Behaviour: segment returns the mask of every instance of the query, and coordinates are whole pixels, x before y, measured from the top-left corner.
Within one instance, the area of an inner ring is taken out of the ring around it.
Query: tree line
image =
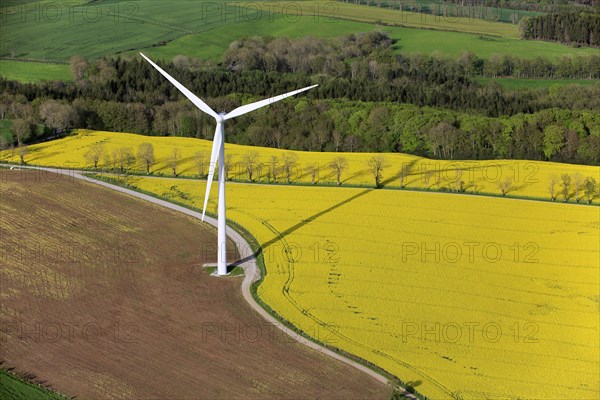
[[[336,0],[343,2],[414,12],[425,14],[440,15],[455,17],[459,16],[492,20],[501,20],[514,23],[518,22],[520,14],[516,12],[504,16],[499,9],[505,9],[518,10],[524,12],[560,12],[589,11],[596,12],[600,11],[600,5],[597,0],[582,0],[578,1],[566,0],[538,1],[520,0],[397,0]]]
[[[269,110],[245,115],[228,122],[228,142],[286,149],[340,152],[401,152],[439,159],[495,159],[499,158],[543,160],[600,165],[600,114],[588,111],[573,111],[555,108],[534,113],[500,117],[488,117],[449,110],[385,102],[360,102],[340,99],[322,100],[299,97],[272,104]],[[5,148],[13,144],[19,145],[37,140],[35,124],[44,124],[47,132],[62,131],[78,127],[102,130],[130,132],[151,135],[184,136],[211,139],[214,131],[214,122],[185,99],[153,106],[142,103],[121,103],[78,99],[72,103],[49,99],[40,99],[30,102],[18,96],[4,97],[8,111],[1,116],[12,120],[13,143],[0,143]],[[221,99],[220,104],[232,103],[224,109],[230,110],[241,103],[237,95]]]
[[[500,55],[496,54],[486,59],[480,58],[471,52],[465,51],[456,58],[444,57],[437,55],[416,55],[394,54],[391,40],[386,32],[374,32],[341,36],[335,39],[328,39],[309,37],[298,39],[263,37],[255,37],[232,42],[224,55],[223,66],[229,70],[238,71],[258,70],[268,72],[322,74],[352,80],[376,80],[381,79],[389,81],[403,77],[425,81],[441,82],[441,76],[446,75],[447,79],[482,76],[487,77],[499,77],[566,79],[600,79],[600,55],[582,55],[575,57],[565,56],[554,62],[542,57],[530,59],[519,58],[508,54]],[[600,35],[594,35],[595,40],[600,40]],[[179,64],[185,60],[180,58]],[[185,64],[190,65],[189,59]]]
[[[596,47],[600,46],[600,13],[574,12],[564,12],[562,13],[554,13],[526,18],[520,22],[521,34],[524,39],[532,39],[554,41],[569,44],[576,44]]]
[[[430,56],[413,56],[405,62],[396,61],[404,72],[390,72],[385,63],[361,60],[351,65],[348,77],[317,74],[274,72],[241,69],[235,72],[205,63],[192,64],[188,67],[169,64],[164,67],[194,92],[198,93],[217,109],[226,110],[239,104],[246,93],[266,97],[315,83],[321,86],[302,96],[316,99],[344,99],[378,102],[410,103],[420,106],[441,107],[491,116],[512,115],[519,113],[530,113],[544,109],[557,107],[579,110],[600,110],[600,85],[571,87],[566,86],[550,90],[524,86],[515,90],[506,89],[496,84],[481,85],[470,78],[469,65],[479,65],[476,57],[465,54],[454,64],[447,59]],[[77,108],[77,104],[112,103],[143,104],[154,108],[183,98],[176,89],[153,69],[141,60],[126,60],[117,58],[112,60],[101,60],[88,67],[84,73],[76,72],[83,77],[75,82],[45,82],[24,84],[0,78],[0,91],[2,95],[0,114],[5,115],[12,95],[31,103],[39,99],[63,100]],[[506,70],[517,71],[505,58],[491,57],[485,73],[491,76],[503,75]],[[100,129],[102,117],[89,114],[86,118],[88,128]],[[566,59],[560,70],[579,69],[576,58],[572,60]],[[600,69],[600,58],[596,67]],[[143,125],[137,129],[145,130]]]
[[[442,0],[443,2],[456,4],[464,6],[467,5],[472,5],[490,7],[497,7],[521,10],[551,12],[563,12],[577,10],[596,11],[600,11],[600,5],[597,0],[543,0],[539,1],[523,0]]]
[[[301,165],[296,154],[292,152],[284,152],[280,156],[274,155],[262,160],[259,151],[250,150],[234,161],[234,155],[228,154],[224,162],[224,180],[231,180],[233,175],[237,181],[249,182],[297,184],[305,176],[309,176],[311,185],[326,184],[332,181],[339,186],[343,185],[349,168],[349,162],[345,156],[333,156],[330,161],[321,165],[314,163]],[[418,187],[427,190],[480,194],[480,186],[470,178],[468,169],[455,168],[450,174],[443,173],[438,167],[431,168],[426,163],[417,167],[411,162],[404,162],[398,166],[391,165],[382,153],[369,158],[364,166],[374,178],[374,188],[389,187],[403,189],[407,188],[409,175],[419,175],[421,183]],[[107,172],[130,173],[141,168],[148,175],[156,173],[153,169],[158,162],[164,162],[173,176],[178,177],[183,159],[179,148],[174,147],[164,160],[159,160],[155,155],[153,144],[148,142],[139,144],[136,153],[131,146],[123,146],[110,149],[103,143],[99,142],[92,145],[85,153],[86,167]],[[572,175],[566,173],[559,176],[551,175],[548,185],[548,193],[551,201],[561,200],[565,202],[571,201],[592,203],[594,199],[600,197],[600,188],[595,178],[591,176],[585,177],[579,173]],[[192,160],[196,169],[196,176],[202,179],[208,177],[211,166],[218,176],[216,165],[211,165],[207,153],[199,151],[193,155]],[[494,182],[499,194],[505,196],[516,189],[512,176],[500,177]],[[25,165],[26,146],[19,148],[21,163]],[[393,178],[383,179],[389,169],[396,167]],[[186,194],[178,193],[179,198]]]
[[[555,201],[561,198],[564,203],[573,200],[577,203],[585,201],[587,204],[591,204],[594,199],[600,196],[600,187],[597,183],[595,178],[590,176],[586,177],[579,173],[572,175],[564,173],[560,177],[557,175],[552,175],[549,180],[548,188],[548,192],[551,201]]]
[[[441,159],[480,159],[503,158],[542,159],[598,165],[598,112],[600,108],[600,85],[554,87],[550,89],[505,89],[496,84],[479,85],[470,78],[485,70],[493,76],[505,74],[507,68],[515,73],[509,57],[492,57],[484,63],[472,54],[464,53],[456,60],[430,55],[401,56],[390,53],[390,38],[379,32],[344,36],[334,40],[257,38],[234,42],[221,65],[180,56],[164,67],[217,111],[230,110],[246,102],[317,83],[319,87],[298,97],[275,104],[269,109],[228,122],[228,142],[312,151],[380,151],[403,152]],[[46,82],[25,84],[0,78],[0,118],[13,120],[13,142],[0,139],[0,147],[18,146],[74,128],[131,132],[149,135],[166,135],[211,138],[214,127],[211,119],[200,112],[157,72],[141,59],[105,58],[91,63],[80,57],[73,57],[71,67],[75,82]],[[561,71],[580,68],[586,58],[563,58],[557,65]],[[326,64],[331,67],[330,74],[318,73]],[[587,67],[600,69],[600,59]],[[265,72],[270,64],[279,71]],[[47,128],[42,131],[36,128],[40,123]],[[247,56],[254,64],[242,62]],[[333,67],[337,61],[342,68]]]

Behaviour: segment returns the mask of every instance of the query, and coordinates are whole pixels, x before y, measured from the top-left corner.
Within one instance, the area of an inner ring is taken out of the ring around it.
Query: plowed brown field
[[[389,398],[391,389],[354,369],[302,346],[262,320],[243,300],[240,290],[241,278],[210,278],[200,265],[215,258],[211,251],[216,235],[214,229],[191,218],[116,192],[66,177],[35,171],[0,171],[0,361],[19,372],[32,374],[52,388],[67,395],[90,399],[121,398],[223,399],[238,398],[338,398],[342,399]]]

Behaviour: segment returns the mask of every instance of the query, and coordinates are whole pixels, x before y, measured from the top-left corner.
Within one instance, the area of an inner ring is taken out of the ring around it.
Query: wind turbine
[[[227,275],[226,242],[226,212],[225,193],[224,138],[224,123],[225,121],[258,109],[317,86],[319,85],[314,85],[253,103],[241,106],[228,113],[217,113],[199,98],[182,85],[142,53],[139,54],[166,78],[183,94],[202,111],[215,119],[216,123],[216,128],[211,153],[202,217],[203,222],[217,161],[219,166],[218,179],[218,250],[217,275]]]

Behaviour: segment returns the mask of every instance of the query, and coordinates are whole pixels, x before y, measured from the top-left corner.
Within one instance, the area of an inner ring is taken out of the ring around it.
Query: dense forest
[[[600,161],[600,115],[596,112],[549,109],[531,114],[519,114],[497,118],[474,115],[448,110],[385,102],[362,102],[339,99],[321,100],[303,96],[272,105],[269,110],[246,115],[228,123],[228,142],[313,151],[372,151],[403,152],[441,159],[492,159],[496,158],[541,159],[599,165]],[[23,95],[3,95],[0,117],[12,119],[15,138],[19,144],[36,141],[33,125],[40,123],[52,129],[46,134],[78,127],[156,135],[188,136],[211,139],[215,123],[189,102],[172,93],[153,102],[139,101],[127,103],[77,98],[71,103],[41,97],[29,103]],[[218,110],[229,110],[241,104],[243,97],[238,95],[207,99],[210,105]],[[11,143],[3,143],[4,148]]]
[[[470,6],[468,5],[491,7],[497,7],[522,10],[555,12],[564,11],[583,10],[587,11],[600,10],[600,2],[597,0],[441,0],[445,2],[457,4],[463,6]]]
[[[600,13],[600,0],[581,0],[577,1],[567,0],[544,0],[540,1],[526,0],[410,0],[336,0],[342,2],[399,10],[441,16],[475,18],[494,21],[510,22],[516,24],[524,18],[536,15],[540,13],[574,13],[585,12]]]
[[[355,81],[369,79],[388,82],[398,78],[407,77],[413,80],[438,83],[478,76],[489,77],[539,78],[562,79],[600,79],[600,53],[596,55],[572,57],[563,56],[554,63],[542,57],[531,59],[518,58],[511,55],[493,55],[487,59],[482,59],[469,52],[464,52],[455,59],[438,56],[394,54],[392,47],[393,43],[386,33],[376,31],[365,34],[342,36],[333,40],[310,37],[292,40],[285,38],[259,37],[235,41],[231,43],[224,56],[224,67],[233,71],[243,71],[258,70],[268,72],[285,72],[311,74],[322,74]],[[179,57],[174,63],[183,66],[189,66],[191,62]]]
[[[553,41],[570,44],[578,44],[597,47],[600,46],[600,14],[580,13],[553,13],[524,19],[521,24],[522,37],[526,39],[533,39]]]
[[[319,83],[319,87],[298,97],[272,106],[270,110],[247,115],[228,123],[228,142],[316,151],[380,151],[403,152],[443,159],[481,159],[504,158],[541,159],[591,164],[600,164],[600,86],[559,86],[548,89],[524,88],[512,91],[495,84],[481,85],[474,79],[479,76],[501,76],[515,72],[516,66],[506,61],[526,62],[501,56],[483,60],[469,53],[453,59],[430,55],[398,55],[391,52],[391,41],[384,33],[374,32],[328,40],[309,38],[295,40],[258,38],[232,42],[221,65],[181,56],[160,64],[217,111],[228,111],[248,101]],[[132,132],[149,135],[167,135],[212,138],[213,121],[200,112],[151,66],[139,58],[119,58],[101,59],[91,64],[81,57],[74,57],[70,65],[75,82],[48,82],[25,84],[0,78],[0,119],[12,119],[13,143],[0,138],[2,148],[40,140],[37,125],[46,126],[43,136],[76,128]],[[596,57],[562,58],[556,65],[544,60],[546,70],[553,70],[554,76],[584,73],[600,77],[600,61]]]

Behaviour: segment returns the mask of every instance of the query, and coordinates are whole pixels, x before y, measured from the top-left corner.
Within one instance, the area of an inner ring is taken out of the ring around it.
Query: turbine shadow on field
[[[299,229],[312,222],[318,218],[331,212],[342,206],[347,204],[367,194],[374,189],[366,189],[336,204],[305,219],[293,226],[289,228],[284,231],[279,233],[279,235],[268,241],[262,244],[261,248],[266,247],[284,238]]]
[[[275,230],[276,236],[266,242],[261,244],[258,250],[252,254],[242,258],[239,260],[232,263],[228,266],[230,270],[261,254],[264,249],[283,239],[292,233],[321,217],[369,193],[376,189],[366,189],[340,202],[331,206],[326,209],[316,213],[291,227],[281,232]],[[262,221],[264,225],[267,221]],[[274,229],[271,225],[272,232]]]

